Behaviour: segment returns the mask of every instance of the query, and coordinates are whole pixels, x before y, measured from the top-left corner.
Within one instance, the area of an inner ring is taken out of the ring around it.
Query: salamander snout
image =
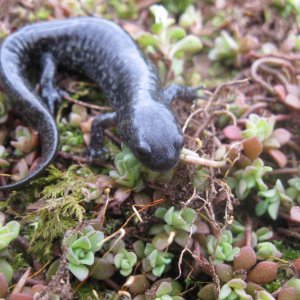
[[[130,122],[125,131],[129,133],[124,140],[135,155],[145,166],[155,171],[165,171],[174,167],[179,161],[181,150],[183,147],[183,137],[181,129],[174,115],[168,106],[160,103],[150,104],[135,108],[133,115],[134,115],[133,122]],[[129,123],[125,123],[126,126]]]
[[[151,154],[151,148],[149,144],[144,142],[143,142],[138,145],[137,146],[135,150],[137,154],[140,158],[146,158],[150,156]]]
[[[147,167],[155,171],[165,171],[170,169],[174,167],[177,163],[179,159],[180,153],[184,143],[182,135],[176,132],[175,136],[165,137],[165,139],[162,138],[156,141],[152,140],[148,143],[144,141],[138,144],[134,151],[133,151],[138,159]],[[155,136],[160,136],[160,133]]]
[[[147,101],[138,105],[130,106],[119,115],[118,130],[122,140],[130,149],[137,158],[147,167],[155,171],[166,171],[176,166],[179,160],[181,151],[183,146],[183,135],[180,127],[172,111],[166,104],[152,101]]]

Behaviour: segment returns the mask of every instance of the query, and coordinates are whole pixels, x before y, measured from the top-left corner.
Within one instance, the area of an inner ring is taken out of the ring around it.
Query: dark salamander
[[[173,84],[169,86],[166,90],[162,89],[160,78],[154,65],[141,51],[129,35],[121,27],[110,21],[97,18],[85,17],[59,21],[50,21],[27,26],[14,33],[4,40],[0,49],[0,83],[17,113],[39,132],[41,147],[41,163],[33,172],[23,179],[15,183],[0,187],[0,190],[17,188],[27,183],[41,173],[52,160],[56,154],[59,142],[58,132],[53,116],[57,102],[61,99],[62,93],[55,85],[55,77],[57,68],[76,73],[83,74],[99,85],[108,98],[115,112],[102,114],[95,118],[92,125],[91,142],[88,150],[88,154],[91,161],[103,158],[103,149],[104,127],[117,126],[120,137],[142,163],[151,169],[159,171],[167,170],[175,166],[179,159],[180,152],[183,146],[183,136],[178,123],[169,106],[174,98],[181,98],[192,100],[197,97],[196,89]],[[34,87],[28,82],[28,68],[35,65],[39,65],[41,69],[40,86],[40,96],[35,92]]]

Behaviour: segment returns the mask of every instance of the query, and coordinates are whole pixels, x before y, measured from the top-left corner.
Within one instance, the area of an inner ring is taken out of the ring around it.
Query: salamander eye
[[[149,157],[149,156],[151,153],[151,149],[149,145],[147,144],[142,144],[136,147],[136,153],[137,153],[139,157],[143,157],[144,158]]]

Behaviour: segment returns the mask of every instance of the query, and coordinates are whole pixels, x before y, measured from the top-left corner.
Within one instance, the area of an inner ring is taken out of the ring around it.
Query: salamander
[[[170,85],[164,90],[156,68],[152,61],[144,54],[126,31],[115,23],[105,19],[90,17],[81,17],[72,19],[41,22],[25,26],[9,36],[2,43],[0,49],[0,82],[4,91],[16,112],[22,119],[39,132],[41,148],[41,157],[39,165],[29,175],[17,182],[0,187],[0,190],[19,188],[38,176],[51,162],[56,155],[59,143],[59,136],[54,117],[56,106],[62,98],[64,92],[59,89],[55,82],[57,71],[61,69],[65,71],[82,74],[95,83],[102,89],[114,111],[109,113],[97,115],[93,120],[91,132],[91,140],[88,150],[88,157],[90,161],[102,159],[105,150],[103,146],[104,129],[113,126],[117,127],[120,138],[143,164],[153,170],[160,171],[168,170],[177,164],[184,141],[179,124],[171,108],[171,103],[176,97],[191,100],[197,98],[197,88],[187,87],[175,84]],[[35,92],[34,85],[29,82],[28,71],[32,67],[40,69],[40,93]]]

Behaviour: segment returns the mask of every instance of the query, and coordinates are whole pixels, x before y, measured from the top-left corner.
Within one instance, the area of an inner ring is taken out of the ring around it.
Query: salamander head
[[[156,171],[165,171],[170,169],[176,165],[179,160],[180,153],[183,146],[183,135],[176,119],[169,107],[164,104],[155,102],[151,102],[138,106],[132,107],[120,116],[118,124],[120,134],[123,141],[131,150],[138,159],[147,167]]]

